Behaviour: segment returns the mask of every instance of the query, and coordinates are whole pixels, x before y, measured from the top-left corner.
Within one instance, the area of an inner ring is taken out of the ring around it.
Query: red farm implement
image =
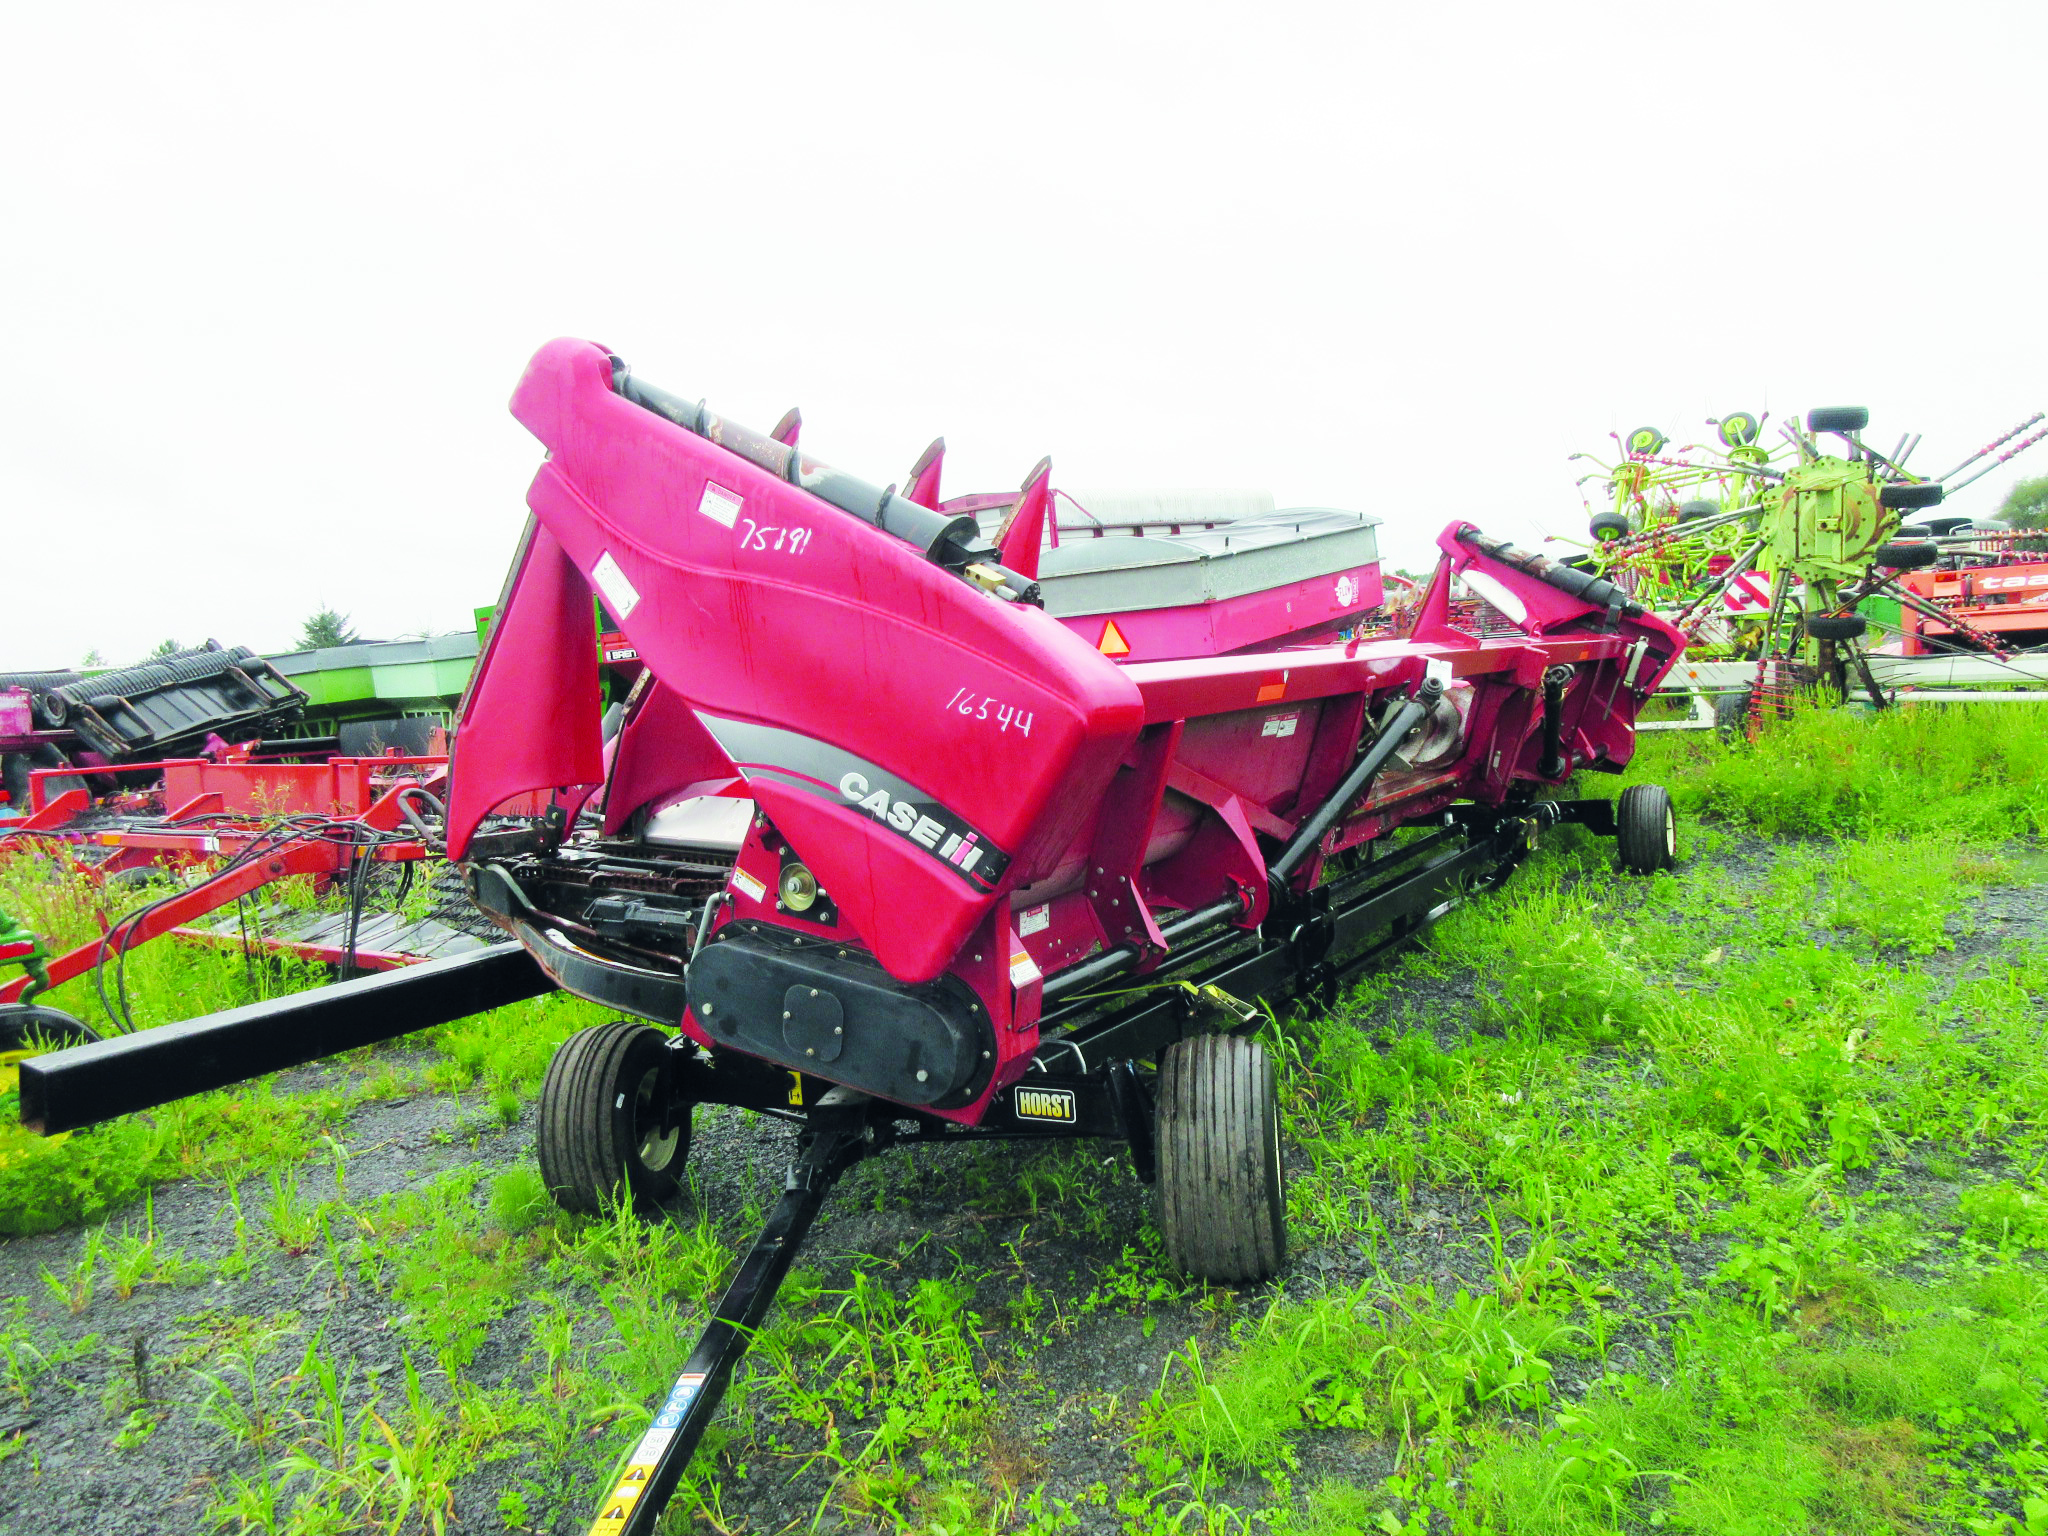
[[[1963,649],[1981,651],[1992,645],[2016,652],[2048,648],[2048,536],[1973,523],[1965,518],[1924,519],[1912,532],[1925,538],[1928,554],[1926,565],[1905,575],[1901,583],[1926,602],[1923,608],[1907,608],[1901,613],[1902,652],[1910,656],[1950,654]]]
[[[18,814],[26,802],[31,771],[72,768],[63,787],[91,786],[101,793],[132,782],[155,760],[223,749],[228,741],[273,734],[299,719],[306,696],[262,657],[210,641],[205,646],[164,656],[131,667],[89,675],[67,672],[0,673],[0,786]]]
[[[204,939],[226,937],[191,926],[202,918],[292,877],[308,877],[318,889],[343,895],[341,910],[320,915],[294,932],[271,936],[266,946],[341,966],[344,973],[388,968],[422,958],[418,945],[395,941],[397,924],[364,917],[374,870],[397,866],[405,880],[426,851],[424,813],[437,812],[447,758],[390,756],[304,762],[179,760],[135,766],[153,781],[150,789],[98,800],[65,768],[31,773],[28,816],[0,826],[0,849],[33,849],[62,859],[110,888],[127,872],[151,869],[190,871],[191,882],[113,920],[100,937],[49,959],[41,987],[54,987],[111,962],[117,970],[134,947],[169,933]],[[0,986],[0,1004],[20,1001],[33,984],[26,975]],[[102,997],[112,1017],[125,1014],[119,983]]]
[[[1323,1006],[1350,975],[1502,878],[1558,823],[1616,836],[1622,865],[1646,873],[1672,863],[1674,823],[1663,791],[1637,785],[1615,800],[1570,798],[1572,776],[1629,762],[1636,708],[1682,652],[1684,637],[1608,582],[1452,523],[1433,576],[1392,639],[1343,638],[1380,598],[1369,517],[1317,510],[1200,527],[1060,528],[1046,465],[1015,495],[942,502],[937,444],[898,493],[862,483],[796,451],[794,424],[760,436],[642,382],[599,346],[559,340],[536,355],[512,405],[549,454],[528,494],[533,514],[459,721],[443,832],[477,904],[515,943],[26,1062],[24,1119],[53,1132],[559,987],[623,1015],[562,1044],[541,1093],[540,1166],[564,1206],[594,1211],[621,1194],[656,1209],[676,1194],[696,1103],[740,1105],[801,1127],[788,1187],[603,1505],[594,1532],[649,1531],[830,1188],[844,1169],[897,1143],[1096,1137],[1121,1142],[1156,1191],[1165,1251],[1186,1272],[1221,1283],[1262,1280],[1285,1262],[1278,1112],[1256,1004]],[[601,736],[589,614],[594,593],[644,665],[615,739]]]

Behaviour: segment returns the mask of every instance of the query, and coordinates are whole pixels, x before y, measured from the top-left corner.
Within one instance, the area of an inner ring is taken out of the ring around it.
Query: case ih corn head
[[[596,1532],[650,1530],[835,1178],[894,1143],[1100,1136],[1126,1143],[1174,1264],[1214,1282],[1251,1282],[1279,1270],[1286,1255],[1279,1119],[1255,1001],[1326,1003],[1347,976],[1511,871],[1548,827],[1568,821],[1617,838],[1622,865],[1646,873],[1672,862],[1675,830],[1664,792],[1638,785],[1616,800],[1556,798],[1579,770],[1618,771],[1632,756],[1634,711],[1681,652],[1684,636],[1609,583],[1453,524],[1404,635],[1376,641],[1334,639],[1379,592],[1368,517],[1318,511],[1161,538],[1145,525],[1049,545],[1050,477],[1042,464],[1017,496],[942,502],[937,444],[901,491],[867,485],[795,451],[793,429],[759,436],[640,381],[601,347],[558,340],[534,358],[512,407],[549,453],[528,495],[532,515],[458,726],[444,834],[478,904],[516,943],[25,1062],[24,1118],[52,1132],[560,987],[622,1014],[563,1043],[541,1093],[539,1161],[561,1204],[590,1211],[623,1194],[652,1210],[678,1190],[697,1103],[737,1104],[801,1127],[785,1192],[600,1510]],[[601,739],[589,614],[594,591],[646,664],[615,739]]]

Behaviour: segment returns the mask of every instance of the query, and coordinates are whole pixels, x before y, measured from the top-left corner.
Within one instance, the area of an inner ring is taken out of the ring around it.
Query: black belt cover
[[[966,985],[951,977],[913,988],[895,981],[863,952],[744,924],[732,924],[702,948],[688,968],[688,1005],[707,1034],[720,1044],[898,1103],[951,1107],[969,1102],[991,1066],[994,1041],[987,1015]]]

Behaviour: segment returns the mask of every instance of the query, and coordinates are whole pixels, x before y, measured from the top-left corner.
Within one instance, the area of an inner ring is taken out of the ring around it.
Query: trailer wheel
[[[1633,532],[1627,516],[1611,511],[1603,511],[1594,514],[1589,523],[1589,530],[1594,543],[1604,543],[1626,538]]]
[[[537,1149],[543,1181],[558,1204],[575,1213],[599,1213],[615,1204],[622,1181],[635,1208],[654,1209],[675,1194],[690,1142],[688,1105],[671,1114],[664,1101],[666,1037],[652,1027],[629,1021],[616,1021],[579,1031],[555,1050],[539,1099]]]
[[[1192,1276],[1219,1284],[1261,1281],[1281,1269],[1286,1251],[1284,1177],[1279,1145],[1279,1115],[1273,1067],[1262,1045],[1239,1035],[1202,1035],[1176,1042],[1160,1061],[1156,1137],[1159,1222],[1168,1261]]]
[[[1727,694],[1716,696],[1713,708],[1716,729],[1722,740],[1735,740],[1745,735],[1752,689],[1738,694]]]
[[[1623,790],[1616,805],[1616,827],[1618,854],[1622,867],[1631,873],[1646,875],[1675,866],[1676,830],[1675,814],[1668,792],[1658,785],[1636,785]]]
[[[1945,496],[1945,487],[1937,482],[1889,482],[1879,486],[1879,502],[1883,508],[1902,511],[1919,510],[1941,504]]]
[[[1850,407],[1815,408],[1808,411],[1806,420],[1807,430],[1815,434],[1828,432],[1845,433],[1861,432],[1868,427],[1869,413],[1867,407],[1849,406]]]

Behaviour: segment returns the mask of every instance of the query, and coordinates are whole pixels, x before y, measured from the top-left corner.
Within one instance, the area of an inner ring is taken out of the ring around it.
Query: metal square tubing
[[[517,943],[508,943],[30,1058],[20,1064],[21,1120],[29,1130],[48,1135],[81,1128],[540,995],[554,985]]]

